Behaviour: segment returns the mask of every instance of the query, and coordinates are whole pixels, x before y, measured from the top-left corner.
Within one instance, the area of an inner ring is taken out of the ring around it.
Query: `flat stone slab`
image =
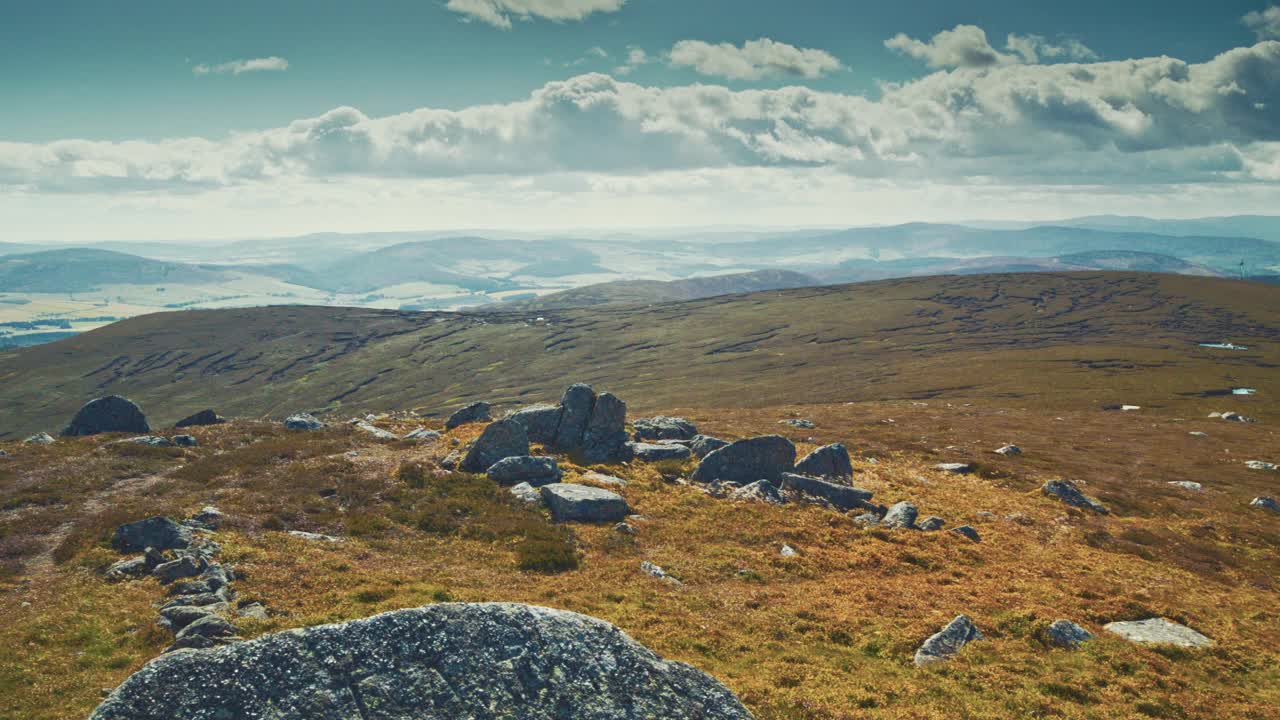
[[[563,522],[616,522],[625,519],[631,512],[624,498],[616,493],[590,486],[564,483],[556,483],[543,486],[540,490],[541,495],[555,520]]]
[[[872,497],[872,492],[851,486],[837,484],[820,479],[791,473],[783,473],[782,478],[783,487],[787,489],[825,500],[838,509],[847,511],[856,508],[864,508]]]
[[[1214,644],[1211,639],[1195,630],[1163,618],[1151,618],[1147,620],[1115,622],[1105,625],[1103,629],[1136,643],[1151,644],[1166,644],[1184,647],[1204,647]]]
[[[683,460],[691,457],[692,451],[686,446],[675,444],[643,443],[632,443],[631,448],[635,459],[646,462],[657,462],[667,460]]]

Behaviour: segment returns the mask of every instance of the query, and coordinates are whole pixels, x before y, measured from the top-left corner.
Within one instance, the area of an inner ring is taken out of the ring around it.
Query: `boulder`
[[[168,584],[184,578],[194,577],[200,574],[204,569],[204,564],[197,558],[187,555],[172,561],[163,563],[157,566],[152,570],[152,574],[163,584]]]
[[[171,440],[174,445],[182,447],[199,447],[199,442],[197,438],[188,434],[180,434],[172,437]]]
[[[916,529],[915,522],[918,516],[918,510],[911,502],[901,501],[890,507],[884,515],[880,524],[888,528],[901,529]]]
[[[624,519],[630,514],[630,510],[624,498],[616,493],[589,486],[573,484],[557,483],[543,486],[540,490],[541,496],[551,512],[553,519],[562,522],[616,522]]]
[[[697,458],[702,459],[715,450],[731,444],[724,440],[704,435],[697,435],[688,441],[688,446],[693,453]]]
[[[917,529],[924,532],[931,532],[941,530],[945,525],[945,520],[936,516],[930,516],[917,523]]]
[[[563,475],[555,458],[551,457],[526,456],[506,457],[488,468],[487,474],[490,479],[504,486],[512,486],[523,483],[536,487],[558,482]]]
[[[529,455],[529,443],[527,435],[522,425],[510,419],[506,419],[490,423],[466,453],[465,457],[458,466],[461,471],[473,473],[483,473],[499,461],[509,457],[525,456]]]
[[[520,409],[506,416],[523,426],[530,441],[546,445],[553,445],[561,414],[561,407],[552,405],[536,405]]]
[[[939,463],[934,466],[935,469],[941,472],[964,475],[971,474],[975,467],[969,463]]]
[[[867,508],[873,494],[869,491],[851,486],[838,484],[815,478],[792,473],[782,473],[782,484],[785,489],[800,493],[826,501],[839,510],[846,511],[857,508]]]
[[[980,536],[977,530],[971,526],[967,525],[963,525],[952,529],[952,532],[962,536],[974,542],[981,542]]]
[[[633,457],[638,460],[646,462],[655,462],[667,460],[684,460],[691,457],[692,451],[686,446],[675,444],[632,443],[630,446]]]
[[[590,420],[596,397],[591,385],[575,384],[565,390],[560,403],[562,410],[553,443],[557,449],[566,452],[572,452],[581,449],[583,445],[583,438]]]
[[[487,422],[491,420],[491,407],[489,403],[480,401],[468,405],[454,412],[445,422],[445,430],[451,430],[465,424],[481,422]]]
[[[642,418],[635,420],[632,424],[636,440],[651,440],[676,439],[691,440],[698,435],[697,428],[695,424],[682,417],[657,416],[649,418]]]
[[[531,505],[537,505],[541,504],[541,496],[538,490],[525,481],[510,488],[511,495],[518,501],[524,504]]]
[[[168,518],[158,516],[118,526],[113,534],[112,545],[119,552],[136,552],[151,548],[158,550],[180,549],[189,547],[192,541],[192,530]]]
[[[1017,445],[1005,445],[993,451],[996,454],[1008,457],[1020,455],[1022,454],[1022,450]]]
[[[1200,647],[1212,645],[1214,641],[1195,630],[1163,618],[1151,618],[1138,621],[1113,622],[1104,626],[1104,630],[1120,636],[1135,643],[1173,645],[1183,647]]]
[[[314,431],[322,429],[327,426],[309,413],[300,413],[289,416],[284,422],[284,425],[287,429],[299,431]]]
[[[794,470],[795,447],[790,440],[776,435],[742,439],[709,453],[700,463],[692,478],[696,481],[706,483],[717,481],[748,483],[763,479],[779,483],[783,474]]]
[[[630,459],[632,455],[625,426],[627,409],[625,403],[610,393],[604,392],[597,395],[582,441],[582,451],[584,459],[588,462],[619,462]]]
[[[442,436],[438,431],[423,428],[419,428],[408,433],[401,439],[412,442],[429,442],[437,440]]]
[[[222,424],[227,421],[211,409],[206,409],[184,418],[176,423],[174,427],[181,428]]]
[[[799,474],[823,478],[852,478],[854,473],[849,454],[844,444],[836,443],[816,449],[796,464],[796,472]]]
[[[727,497],[732,500],[761,502],[771,504],[784,504],[785,500],[777,486],[766,480],[759,480],[731,491]]]
[[[221,511],[216,507],[212,506],[205,506],[200,511],[188,519],[190,523],[195,523],[197,527],[209,529],[217,529],[227,518],[226,514]],[[183,522],[184,525],[190,524],[187,522]]]
[[[1066,649],[1075,649],[1084,643],[1094,638],[1093,634],[1079,625],[1069,620],[1061,619],[1052,623],[1045,631],[1045,636],[1049,644]]]
[[[137,405],[125,398],[113,395],[89,401],[81,408],[61,434],[65,436],[84,436],[110,432],[148,433],[151,429],[145,416]]]
[[[235,639],[235,628],[229,621],[217,614],[208,614],[193,621],[176,634],[174,645],[169,649],[194,648],[199,649],[224,644]]]
[[[1042,493],[1057,498],[1066,504],[1074,507],[1091,510],[1100,514],[1108,514],[1108,510],[1101,502],[1082,493],[1075,484],[1068,480],[1052,480],[1042,485]]]
[[[378,440],[389,441],[400,440],[399,436],[386,430],[377,427],[366,421],[361,420],[352,423],[353,427],[359,431],[371,436]]]
[[[920,666],[947,659],[958,652],[965,645],[974,641],[983,639],[983,635],[967,616],[959,615],[939,632],[926,640],[917,651],[914,658],[915,665]]]
[[[41,432],[23,439],[23,444],[32,445],[49,445],[54,443],[55,439],[46,432]]]
[[[211,616],[216,615],[215,606],[211,605],[202,606],[180,605],[165,608],[160,611],[162,621],[172,632],[177,633],[198,620]]]
[[[1250,503],[1250,507],[1268,510],[1275,512],[1280,512],[1280,505],[1275,498],[1268,496],[1260,496],[1253,499]]]
[[[211,652],[173,653],[152,661],[130,677],[95,710],[89,720],[212,720],[216,718],[270,718],[419,720],[453,718],[519,718],[523,720],[750,720],[751,715],[728,689],[709,676],[683,663],[663,660],[608,623],[574,613],[524,605],[445,603],[387,613],[338,625],[308,627],[265,636]]]

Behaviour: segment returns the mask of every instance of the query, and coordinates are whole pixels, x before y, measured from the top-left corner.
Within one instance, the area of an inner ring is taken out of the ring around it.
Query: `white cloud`
[[[539,18],[560,22],[571,21],[580,21],[592,14],[618,12],[626,0],[447,0],[446,9],[463,15],[465,20],[477,20],[504,29],[512,28],[512,18],[527,20]]]
[[[678,41],[669,52],[672,65],[693,67],[699,74],[736,79],[758,79],[765,76],[786,75],[808,78],[814,78],[842,69],[840,61],[828,52],[817,49],[803,49],[767,38],[745,42],[741,48],[728,43],[712,44],[695,40]]]
[[[196,65],[191,69],[195,75],[223,74],[238,75],[249,72],[276,71],[284,71],[288,69],[290,63],[285,59],[280,57],[273,56],[269,57],[235,60],[215,65],[201,64]]]
[[[1040,62],[1041,58],[1081,61],[1098,60],[1098,54],[1078,40],[1070,38],[1054,43],[1041,36],[1032,34],[1024,36],[1009,34],[1006,41],[1007,49],[1021,58],[1024,63],[1033,64]]]
[[[1078,40],[1070,38],[1054,43],[1043,36],[1008,34],[1004,53],[991,46],[984,29],[971,25],[957,25],[954,29],[941,31],[926,42],[900,33],[884,43],[886,47],[923,61],[930,67],[938,68],[953,67],[971,69],[981,69],[1021,63],[1035,64],[1044,59],[1085,61],[1098,59],[1098,54]]]
[[[633,72],[636,68],[649,63],[651,59],[646,51],[641,48],[632,46],[628,48],[626,58],[624,63],[614,68],[615,73],[621,75],[628,75]]]
[[[1259,40],[1272,39],[1280,39],[1280,6],[1273,5],[1261,11],[1251,11],[1241,18],[1244,25],[1255,32]]]

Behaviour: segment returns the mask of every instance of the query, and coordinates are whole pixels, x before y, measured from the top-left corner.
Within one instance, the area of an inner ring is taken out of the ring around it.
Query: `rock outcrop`
[[[607,392],[597,394],[589,385],[575,384],[565,391],[558,406],[540,405],[523,408],[512,413],[506,418],[523,426],[529,440],[546,446],[553,451],[570,454],[580,454],[585,461],[591,463],[621,462],[632,458],[626,430],[626,404],[617,397]]]
[[[190,545],[193,537],[191,529],[168,518],[156,516],[117,527],[112,538],[112,546],[119,552],[139,552],[151,547],[157,550],[182,549]]]
[[[149,433],[151,429],[145,416],[139,407],[131,401],[122,397],[114,395],[91,400],[81,408],[61,434],[65,436],[85,436],[109,432]]]
[[[176,423],[174,427],[181,428],[222,424],[226,422],[225,418],[219,415],[213,409],[206,409],[184,418]]]
[[[843,444],[836,443],[818,448],[797,463],[795,469],[798,474],[824,478],[852,478],[854,473],[848,450]]]
[[[744,484],[763,479],[776,483],[781,481],[783,473],[791,472],[794,468],[796,451],[793,442],[783,437],[774,435],[742,439],[714,451],[704,457],[691,478],[698,482],[709,483],[714,481],[733,482]]]
[[[489,403],[481,401],[470,404],[454,412],[445,422],[445,429],[451,430],[464,424],[482,422],[487,422],[491,420],[491,407]]]
[[[496,463],[508,457],[528,456],[530,448],[526,432],[521,424],[510,419],[504,419],[489,424],[469,449],[459,466],[460,471],[474,473],[483,473]]]
[[[314,431],[322,429],[326,427],[325,423],[320,421],[309,413],[299,413],[289,416],[284,422],[284,426],[288,429],[298,431]]]
[[[839,510],[846,511],[858,508],[872,508],[869,502],[872,496],[872,492],[859,488],[829,482],[821,479],[793,473],[783,473],[782,484],[785,489],[822,500]]]

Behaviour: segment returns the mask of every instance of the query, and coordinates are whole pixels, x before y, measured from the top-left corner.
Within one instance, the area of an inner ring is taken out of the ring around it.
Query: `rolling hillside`
[[[1257,283],[1166,275],[1085,273],[938,277],[736,295],[649,307],[607,307],[540,312],[542,323],[526,312],[473,314],[397,312],[315,307],[281,307],[155,314],[136,318],[54,344],[0,354],[0,426],[6,435],[57,429],[86,398],[118,392],[139,401],[163,424],[210,405],[232,416],[279,416],[302,409],[342,411],[413,409],[438,412],[478,398],[509,405],[554,399],[571,380],[605,385],[632,399],[637,409],[705,405],[749,407],[889,399],[941,398],[1030,407],[1051,395],[1057,408],[1118,404],[1161,406],[1189,413],[1213,410],[1220,399],[1201,395],[1239,386],[1262,388],[1254,413],[1268,415],[1280,356],[1280,288]],[[1205,348],[1198,343],[1226,340],[1250,347],[1246,352]]]
[[[138,285],[212,283],[226,279],[225,273],[192,265],[158,261],[111,251],[75,248],[0,257],[0,291],[42,293],[90,291],[106,285]]]
[[[481,308],[485,311],[528,311],[621,304],[645,304],[684,301],[724,295],[820,285],[821,281],[804,274],[781,270],[764,270],[753,272],[710,276],[671,281],[659,281],[643,280],[602,283],[549,294],[526,300],[511,301]]]

